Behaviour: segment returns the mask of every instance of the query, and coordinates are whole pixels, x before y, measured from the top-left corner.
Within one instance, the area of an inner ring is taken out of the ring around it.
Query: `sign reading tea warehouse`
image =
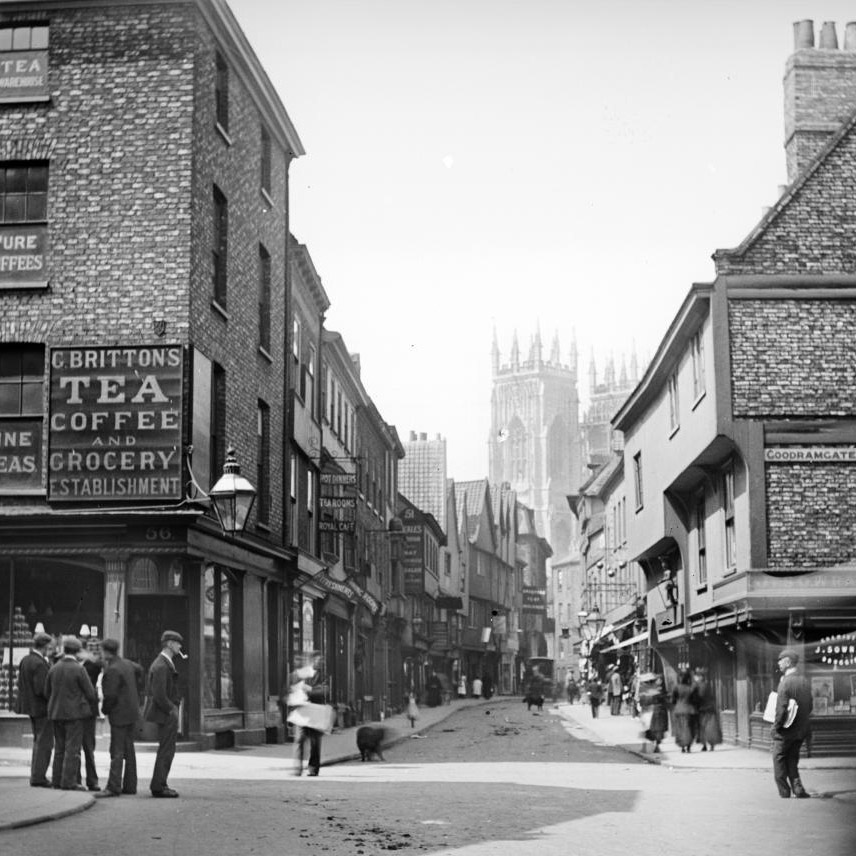
[[[50,355],[50,400],[48,497],[55,501],[127,501],[181,499],[181,456],[182,348],[177,345],[122,347],[52,348]]]

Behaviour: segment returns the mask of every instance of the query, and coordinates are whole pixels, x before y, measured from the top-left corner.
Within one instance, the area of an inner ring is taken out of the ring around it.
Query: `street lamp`
[[[240,475],[240,468],[237,462],[234,448],[230,446],[227,451],[223,474],[208,494],[224,533],[230,536],[241,533],[244,529],[255,499],[257,491],[248,480]]]

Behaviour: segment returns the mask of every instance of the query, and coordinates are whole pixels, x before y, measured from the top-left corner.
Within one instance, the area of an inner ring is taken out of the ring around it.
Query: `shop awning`
[[[602,649],[603,653],[615,651],[629,647],[636,644],[648,641],[648,632],[646,631],[617,643],[610,647]]]

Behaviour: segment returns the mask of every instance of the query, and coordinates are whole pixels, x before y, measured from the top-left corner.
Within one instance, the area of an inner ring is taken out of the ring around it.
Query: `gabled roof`
[[[490,496],[489,481],[485,478],[480,480],[455,483],[456,500],[458,506],[466,520],[466,533],[469,540],[474,541],[479,533],[479,523],[484,514],[492,525],[494,521],[494,514]]]

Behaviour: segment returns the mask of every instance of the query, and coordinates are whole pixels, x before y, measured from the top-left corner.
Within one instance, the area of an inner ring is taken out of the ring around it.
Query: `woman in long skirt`
[[[684,753],[689,753],[696,736],[698,713],[696,688],[693,684],[690,670],[684,670],[679,675],[678,683],[674,688],[671,695],[672,709],[672,730],[676,742]]]
[[[702,751],[712,750],[722,742],[722,734],[720,720],[716,704],[714,687],[708,680],[707,671],[703,666],[695,669],[694,677],[696,685],[698,712],[698,742],[702,744]]]

